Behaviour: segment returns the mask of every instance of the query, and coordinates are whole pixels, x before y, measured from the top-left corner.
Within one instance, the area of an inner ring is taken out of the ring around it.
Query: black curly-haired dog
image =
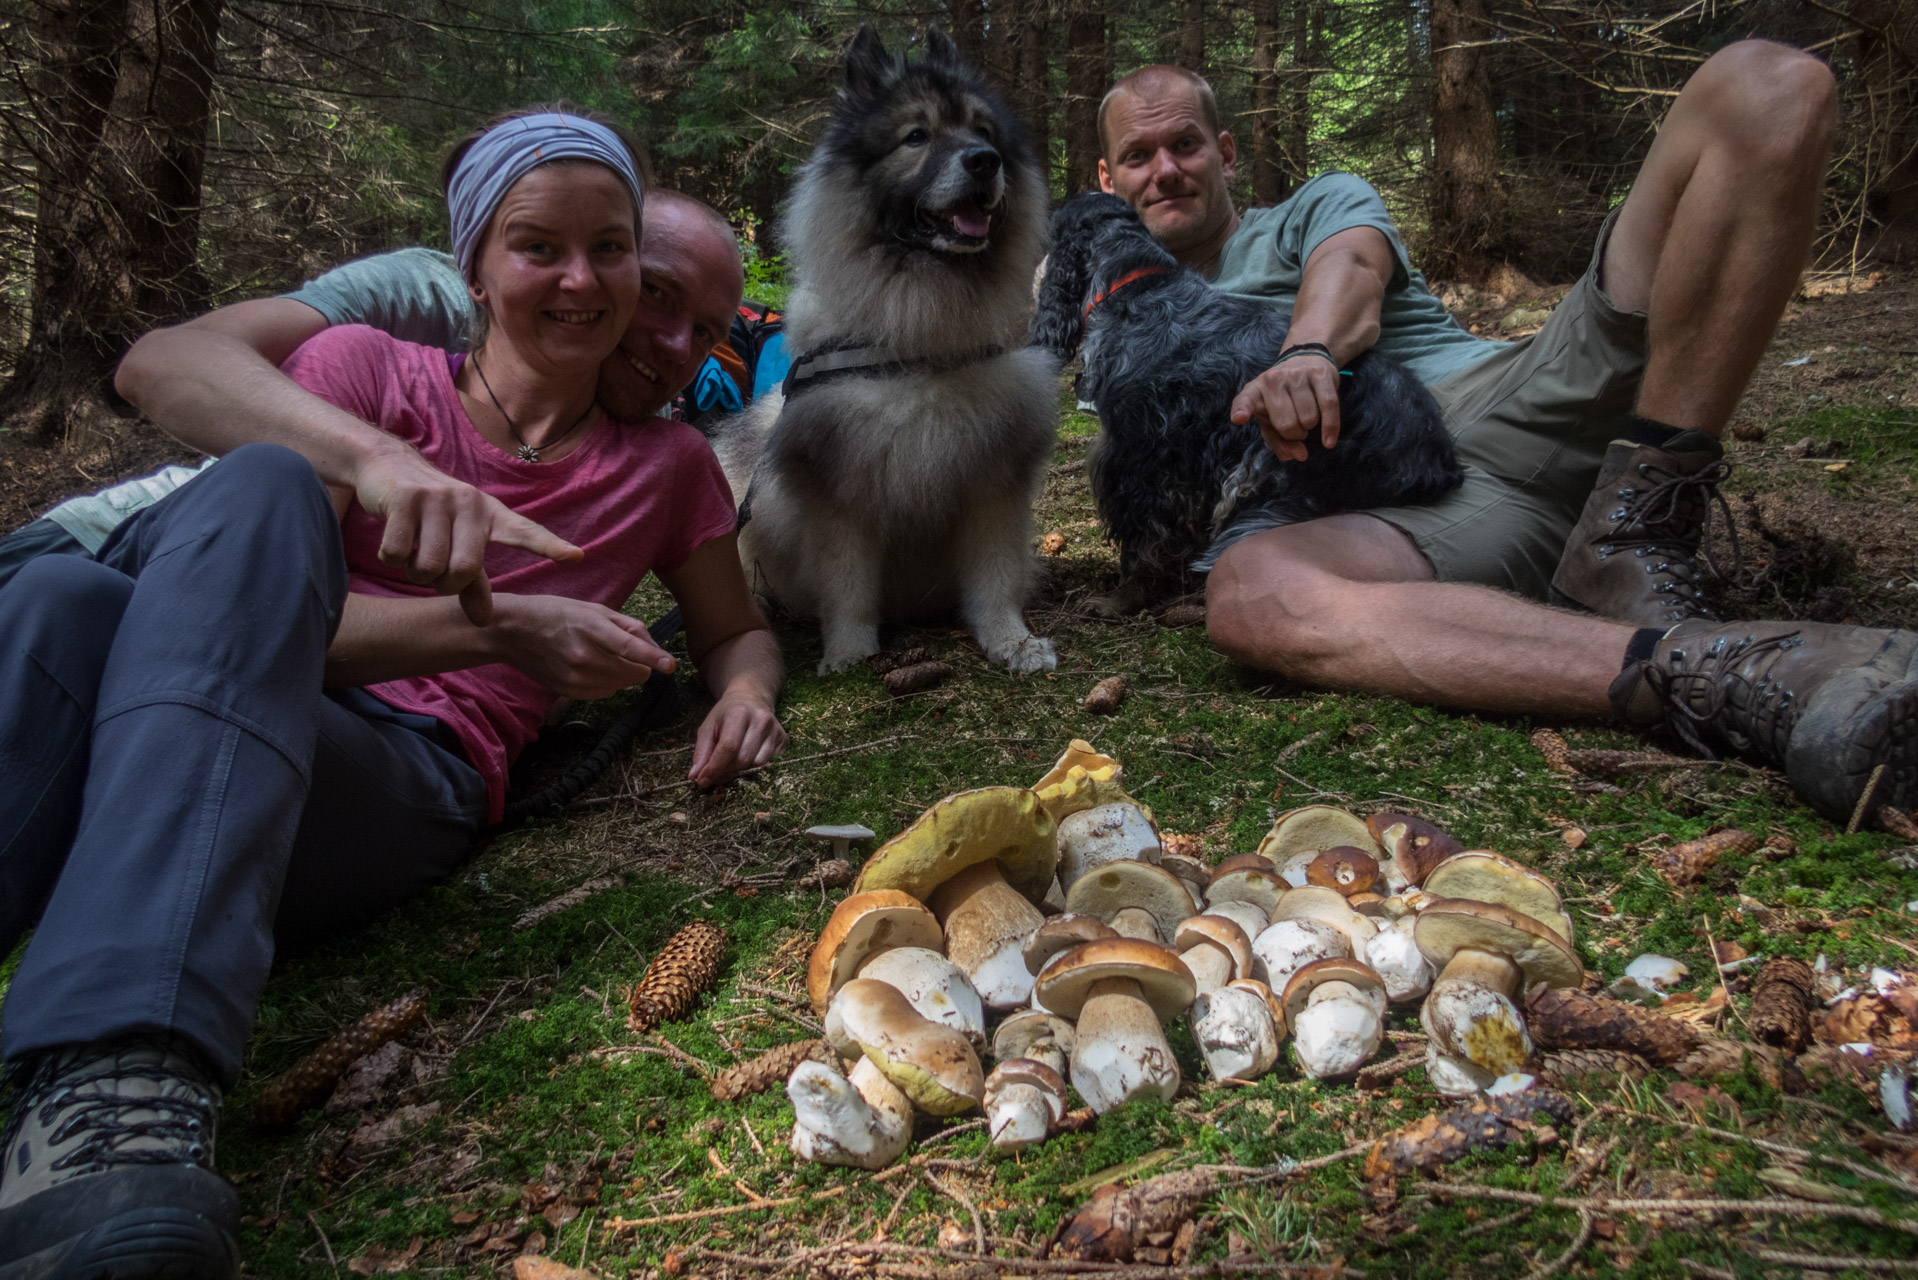
[[[1069,359],[1084,341],[1083,398],[1095,404],[1103,429],[1087,468],[1097,507],[1119,548],[1123,583],[1110,605],[1126,613],[1181,581],[1187,569],[1205,573],[1232,542],[1261,530],[1337,513],[1435,502],[1463,480],[1450,435],[1430,392],[1398,361],[1372,350],[1358,356],[1340,380],[1341,432],[1330,451],[1311,433],[1306,461],[1281,461],[1264,443],[1256,423],[1232,424],[1230,403],[1247,382],[1271,367],[1284,345],[1290,318],[1269,305],[1220,293],[1157,244],[1129,204],[1116,196],[1088,191],[1066,201],[1053,216],[1051,253],[1029,329],[1029,341]]]

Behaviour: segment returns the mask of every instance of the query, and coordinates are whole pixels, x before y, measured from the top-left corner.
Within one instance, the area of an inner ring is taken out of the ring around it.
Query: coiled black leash
[[[502,820],[494,830],[513,827],[531,818],[545,815],[568,804],[601,777],[613,760],[624,752],[638,733],[662,726],[678,712],[677,684],[671,675],[655,672],[641,688],[632,705],[606,730],[595,747],[561,778],[528,794],[508,800]],[[664,646],[682,629],[682,615],[677,605],[648,628],[655,643]]]

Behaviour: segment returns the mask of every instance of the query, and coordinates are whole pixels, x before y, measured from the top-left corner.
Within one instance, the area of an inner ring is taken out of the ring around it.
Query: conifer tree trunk
[[[1285,169],[1281,123],[1278,59],[1280,45],[1279,0],[1253,0],[1253,51],[1252,120],[1248,138],[1252,167],[1253,204],[1270,205],[1281,202],[1290,191]]]
[[[132,340],[154,325],[177,320],[205,307],[208,288],[198,260],[200,193],[210,106],[214,45],[223,0],[46,0],[37,12],[35,36],[44,56],[36,78],[37,176],[33,280],[27,344],[5,394],[15,426],[43,438],[64,431],[75,408],[108,393],[113,366]]]
[[[1859,27],[1856,59],[1865,100],[1867,173],[1866,210],[1876,233],[1868,247],[1892,262],[1918,261],[1918,17],[1907,0],[1853,0],[1850,14]]]
[[[1492,31],[1487,0],[1432,0],[1433,162],[1429,188],[1430,245],[1427,270],[1437,279],[1481,280],[1504,258],[1506,195],[1500,175],[1499,136],[1483,42],[1490,39]]]
[[[984,37],[985,33],[985,11],[982,0],[950,0],[947,20],[954,43],[969,62],[982,69],[986,68]]]
[[[1292,102],[1290,116],[1290,153],[1287,164],[1290,187],[1304,182],[1309,175],[1312,116],[1311,91],[1316,55],[1317,0],[1292,0],[1294,25],[1293,44]]]
[[[1098,107],[1111,77],[1107,48],[1107,24],[1102,0],[1069,0],[1067,24],[1065,130],[1067,172],[1065,190],[1069,194],[1098,187],[1097,166],[1101,151],[1097,120]]]
[[[1202,73],[1205,53],[1205,23],[1204,0],[1182,0],[1180,22],[1180,42],[1179,65],[1196,73]]]
[[[1048,175],[1050,186],[1052,94],[1050,90],[1049,63],[1051,0],[1021,0],[1021,20],[1018,35],[1018,96],[1020,113],[1031,132],[1035,154]]]

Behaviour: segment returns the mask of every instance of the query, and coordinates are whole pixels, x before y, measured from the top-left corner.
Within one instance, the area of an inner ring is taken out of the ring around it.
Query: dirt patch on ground
[[[66,498],[152,471],[167,463],[196,461],[204,456],[165,435],[143,418],[120,418],[104,412],[94,415],[94,424],[62,441],[40,442],[0,432],[0,531],[9,531],[43,515],[46,510]]]

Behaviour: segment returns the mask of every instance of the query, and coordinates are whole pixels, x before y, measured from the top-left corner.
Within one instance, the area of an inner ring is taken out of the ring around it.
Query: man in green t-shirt
[[[1254,534],[1226,550],[1207,582],[1208,626],[1215,643],[1233,658],[1314,684],[1489,711],[1617,715],[1635,726],[1668,725],[1695,748],[1748,751],[1783,767],[1802,796],[1831,817],[1848,816],[1875,775],[1874,804],[1918,802],[1918,635],[1853,627],[1719,621],[1698,594],[1696,560],[1709,500],[1727,469],[1717,440],[1770,338],[1807,258],[1836,110],[1832,74],[1818,58],[1776,43],[1746,40],[1710,57],[1675,100],[1625,202],[1605,221],[1589,269],[1535,337],[1504,344],[1467,334],[1424,286],[1375,190],[1351,174],[1320,174],[1275,208],[1237,212],[1228,191],[1236,154],[1205,81],[1177,67],[1147,67],[1118,82],[1100,106],[1101,187],[1128,200],[1167,250],[1226,290],[1289,310],[1288,348],[1318,343],[1320,357],[1280,361],[1238,390],[1233,421],[1256,421],[1276,454],[1297,457],[1309,432],[1336,444],[1338,368],[1374,346],[1399,358],[1430,387],[1455,435],[1467,479],[1453,495],[1432,506],[1333,516]]]

